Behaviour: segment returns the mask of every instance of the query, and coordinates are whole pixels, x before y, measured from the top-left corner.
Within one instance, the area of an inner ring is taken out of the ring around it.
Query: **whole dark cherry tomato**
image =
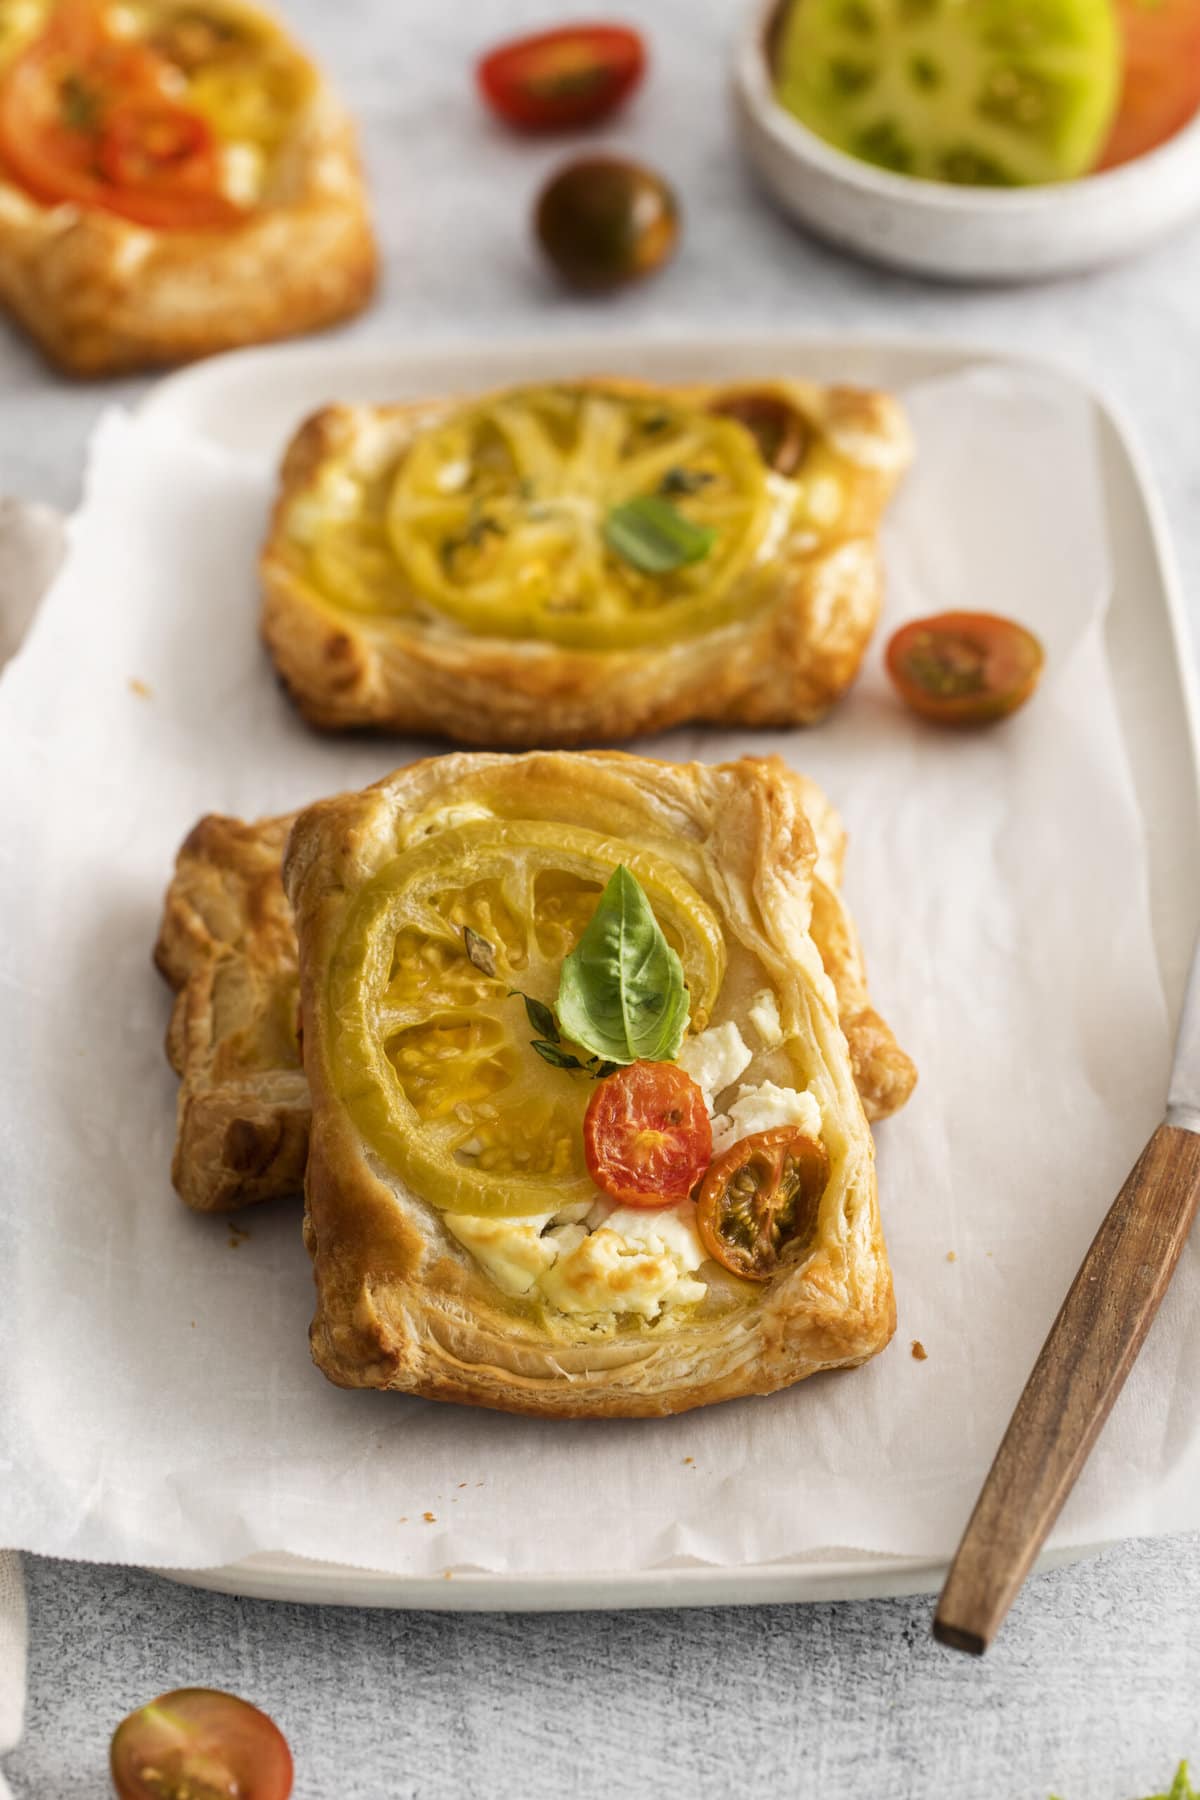
[[[560,169],[545,187],[537,203],[535,223],[538,239],[559,274],[568,284],[586,291],[604,291],[638,280],[659,268],[674,252],[679,230],[679,207],[672,190],[659,175],[629,160],[598,156],[577,160]]]
[[[990,614],[953,612],[913,621],[896,631],[885,652],[888,672],[903,700],[921,716],[940,724],[969,727],[997,721],[1016,711],[1032,694],[1044,669],[1044,651],[1037,637],[1016,622]]]
[[[620,1204],[645,1208],[672,1206],[687,1198],[709,1163],[712,1149],[711,1124],[700,1087],[682,1068],[666,1062],[639,1061],[618,1070],[598,1083],[587,1108],[583,1128],[585,1156],[590,1174],[599,1189]]]
[[[767,1281],[800,1255],[815,1235],[819,1205],[829,1179],[831,1162],[823,1144],[794,1126],[783,1126],[756,1133],[738,1142],[714,1160],[706,1175],[697,1203],[697,1228],[707,1252],[722,1266],[746,1280]]]
[[[111,1776],[118,1800],[288,1800],[293,1784],[293,1763],[286,1741],[271,1718],[243,1699],[217,1690],[187,1688],[168,1692],[124,1718],[113,1736],[110,1755]]]
[[[477,65],[477,79],[487,101],[500,117],[517,129],[533,132],[563,130],[591,124],[611,114],[637,86],[645,67],[645,51],[641,36],[627,27],[609,24],[581,24],[559,28],[508,42],[487,53]]]

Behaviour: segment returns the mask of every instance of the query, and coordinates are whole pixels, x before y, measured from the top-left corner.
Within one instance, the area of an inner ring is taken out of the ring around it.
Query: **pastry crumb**
[[[928,1353],[923,1344],[919,1339],[913,1339],[911,1347],[911,1354],[914,1360],[921,1361],[927,1360]]]
[[[453,1571],[448,1568],[443,1571],[443,1578],[450,1581],[453,1577]]]
[[[149,700],[152,696],[152,690],[149,684],[137,677],[130,677],[128,684],[130,691],[140,698]]]
[[[952,1263],[957,1262],[957,1256],[954,1250],[947,1251],[946,1258],[947,1262]]]
[[[399,1517],[398,1523],[403,1524],[409,1522],[408,1515]]]
[[[688,1456],[683,1459],[684,1466],[694,1466],[694,1457]]]
[[[463,1481],[458,1484],[459,1490],[464,1489],[468,1486],[467,1482]]]
[[[426,1511],[422,1514],[424,1522],[436,1522],[436,1515],[431,1511]]]

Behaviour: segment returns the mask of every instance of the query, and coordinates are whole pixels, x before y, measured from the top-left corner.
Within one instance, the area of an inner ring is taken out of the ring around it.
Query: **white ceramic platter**
[[[1064,183],[1017,188],[968,187],[906,177],[853,158],[819,138],[775,100],[766,46],[782,0],[756,0],[736,55],[733,76],[734,101],[743,147],[775,201],[794,219],[827,240],[877,262],[946,280],[1018,283],[1076,273],[1142,252],[1200,210],[1200,114],[1157,150],[1116,169]]]
[[[674,382],[760,376],[765,372],[900,388],[976,364],[1014,360],[972,347],[840,338],[700,339],[662,343],[608,337],[521,345],[392,351],[327,344],[248,351],[199,366],[165,381],[150,395],[144,410],[228,449],[274,460],[303,415],[326,402],[393,399],[601,371]],[[1200,709],[1177,579],[1158,503],[1127,431],[1100,397],[1087,395],[1094,413],[1116,584],[1106,630],[1119,710],[1148,841],[1155,939],[1165,990],[1175,1001],[1182,991],[1200,899]],[[589,1575],[461,1573],[450,1579],[375,1572],[278,1555],[259,1555],[217,1570],[172,1572],[180,1581],[225,1592],[295,1601],[457,1610],[558,1610],[836,1600],[936,1591],[946,1572],[940,1561],[837,1552],[790,1562],[739,1568],[693,1566]],[[1060,1554],[1043,1559],[1042,1568],[1071,1559]]]

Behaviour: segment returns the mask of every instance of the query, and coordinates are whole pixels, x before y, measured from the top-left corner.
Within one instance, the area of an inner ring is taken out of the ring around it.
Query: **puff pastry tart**
[[[297,818],[283,865],[299,941],[305,1067],[312,1103],[305,1228],[317,1285],[313,1356],[332,1381],[549,1416],[650,1416],[786,1386],[815,1371],[859,1364],[884,1347],[894,1328],[892,1285],[876,1201],[874,1153],[834,988],[811,932],[815,839],[804,810],[805,789],[778,760],[683,766],[608,754],[454,755],[411,766],[367,791],[318,804]]]
[[[281,880],[281,854],[296,815],[248,823],[211,814],[192,829],[180,850],[164,906],[154,961],[177,994],[167,1040],[168,1059],[181,1078],[173,1178],[181,1197],[197,1211],[227,1211],[300,1194],[306,1164],[310,1114],[298,1035],[298,980],[295,935]],[[812,882],[811,934],[833,985],[859,1094],[868,1120],[887,1118],[906,1102],[915,1081],[916,1070],[870,1002],[857,934],[840,895],[846,836],[836,811],[814,783],[792,775],[818,849]]]
[[[376,257],[351,124],[319,74],[270,17],[238,0],[0,0],[0,300],[64,369],[86,375],[175,361],[315,328],[358,310],[374,285]]]
[[[881,578],[876,533],[886,501],[911,458],[910,436],[897,402],[882,394],[777,381],[732,387],[659,388],[611,379],[509,391],[474,400],[326,409],[303,425],[284,458],[281,492],[262,559],[264,640],[303,715],[317,727],[371,726],[515,748],[622,738],[692,720],[758,725],[811,723],[827,711],[853,679],[879,613]]]

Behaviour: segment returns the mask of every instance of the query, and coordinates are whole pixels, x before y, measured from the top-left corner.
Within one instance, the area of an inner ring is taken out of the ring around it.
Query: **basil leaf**
[[[523,1001],[527,1018],[531,1027],[543,1039],[555,1043],[559,1042],[560,1033],[552,1009],[543,1003],[525,994],[521,990],[509,989],[509,997],[520,997]]]
[[[581,939],[562,965],[556,1010],[562,1034],[607,1063],[628,1064],[638,1060],[674,1060],[688,1022],[689,999],[679,958],[668,944],[643,891],[633,874],[623,864],[615,870]]]
[[[701,560],[710,553],[717,536],[715,529],[694,524],[666,500],[657,495],[644,495],[613,507],[605,519],[603,533],[608,548],[640,572],[653,575],[666,574]]]
[[[469,926],[464,926],[465,952],[470,963],[487,976],[494,978],[497,974],[495,949],[487,940]]]
[[[568,1070],[582,1070],[585,1066],[577,1057],[561,1049],[558,1044],[533,1039],[531,1047],[548,1063],[557,1068]]]

